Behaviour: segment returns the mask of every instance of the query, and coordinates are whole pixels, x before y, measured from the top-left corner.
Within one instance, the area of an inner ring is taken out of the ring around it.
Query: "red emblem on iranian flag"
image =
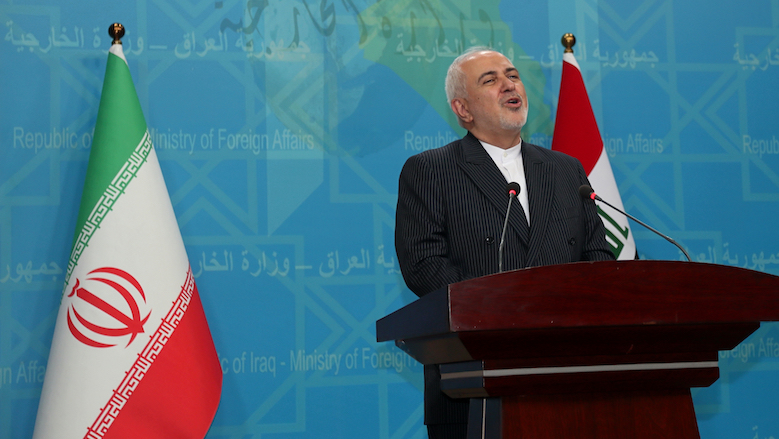
[[[131,275],[120,268],[104,267],[90,271],[82,286],[80,279],[76,279],[76,283],[67,297],[71,299],[68,309],[67,320],[69,331],[80,342],[96,348],[106,348],[115,346],[129,337],[126,346],[130,345],[138,335],[144,332],[143,327],[150,315],[150,310],[142,318],[141,305],[146,305],[146,297],[140,283]]]

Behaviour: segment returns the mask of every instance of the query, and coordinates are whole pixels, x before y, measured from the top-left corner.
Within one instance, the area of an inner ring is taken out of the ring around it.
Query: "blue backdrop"
[[[208,438],[424,438],[421,367],[390,344],[376,344],[374,321],[415,299],[400,277],[393,244],[397,177],[406,157],[461,136],[443,95],[443,78],[448,64],[465,45],[492,45],[516,62],[528,90],[531,112],[525,139],[549,147],[561,75],[562,33],[573,32],[577,38],[576,52],[626,209],[676,239],[699,261],[744,267],[779,275],[779,131],[779,0],[699,0],[514,0],[139,0],[132,2],[85,0],[0,0],[0,216],[0,438],[31,437],[74,228],[109,46],[108,25],[115,20],[127,26],[124,48],[159,157],[223,367],[223,397]],[[767,324],[733,351],[720,353],[721,379],[711,387],[693,391],[702,438],[779,438],[779,331],[776,324]],[[634,231],[641,258],[680,260],[679,250],[638,227]]]

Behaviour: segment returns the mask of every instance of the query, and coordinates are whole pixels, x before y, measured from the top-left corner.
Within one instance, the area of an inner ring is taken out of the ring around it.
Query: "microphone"
[[[599,201],[605,204],[613,209],[638,223],[674,245],[682,251],[690,263],[692,262],[688,252],[674,240],[641,221],[633,216],[617,208],[599,197],[589,185],[581,185],[579,188],[579,193],[581,197]]]
[[[499,247],[499,273],[503,273],[503,252],[505,245],[505,239],[509,218],[511,208],[513,199],[517,197],[521,190],[521,188],[519,184],[515,182],[509,182],[506,188],[506,192],[509,197],[508,205],[501,236]]]

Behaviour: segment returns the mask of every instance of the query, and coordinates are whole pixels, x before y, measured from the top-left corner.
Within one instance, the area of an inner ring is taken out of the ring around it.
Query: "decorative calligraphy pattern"
[[[134,363],[130,368],[121,382],[86,434],[85,439],[102,439],[106,433],[155,360],[157,356],[162,350],[183,317],[191,300],[195,285],[194,277],[190,266],[180,293],[171,308]]]
[[[136,148],[106,189],[91,212],[78,236],[69,260],[65,281],[65,288],[67,288],[68,282],[73,270],[76,266],[81,255],[86,248],[93,234],[100,226],[101,222],[130,182],[134,178],[141,166],[146,160],[152,148],[153,148],[148,130]]]

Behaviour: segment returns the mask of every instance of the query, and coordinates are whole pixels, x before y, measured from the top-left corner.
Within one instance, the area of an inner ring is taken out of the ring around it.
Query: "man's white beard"
[[[512,116],[511,118],[505,113],[501,113],[499,117],[499,121],[501,128],[508,130],[521,130],[527,121],[528,110],[528,106],[524,106],[517,111],[521,112],[521,116],[519,120],[515,120]]]

